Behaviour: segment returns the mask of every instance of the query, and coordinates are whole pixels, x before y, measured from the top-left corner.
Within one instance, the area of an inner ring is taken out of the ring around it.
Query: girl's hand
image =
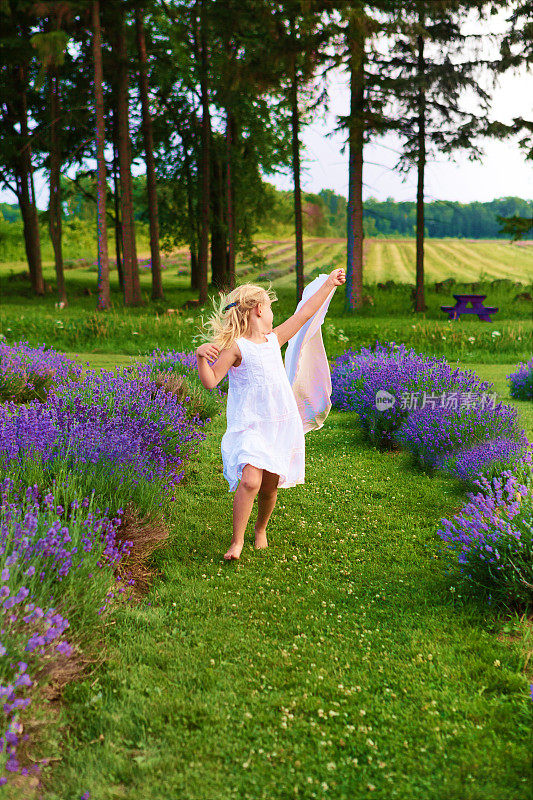
[[[335,287],[344,283],[346,279],[345,275],[345,271],[343,268],[339,268],[332,271],[329,275],[327,281],[328,285]]]
[[[204,343],[197,348],[196,353],[198,357],[203,357],[209,360],[213,361],[218,360],[219,350],[214,344],[208,343]]]

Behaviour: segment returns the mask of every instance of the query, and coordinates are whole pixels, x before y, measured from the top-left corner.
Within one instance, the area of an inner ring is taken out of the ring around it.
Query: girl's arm
[[[216,387],[227,373],[229,369],[235,362],[237,357],[234,347],[220,351],[216,346],[210,343],[206,343],[197,348],[196,353],[197,363],[200,380],[206,389],[210,390]],[[208,359],[217,361],[212,368],[208,362]]]
[[[333,289],[345,282],[345,273],[344,269],[335,269],[330,274],[327,279],[319,289],[304,303],[300,309],[283,323],[272,330],[277,334],[280,347],[296,334],[305,323],[315,314],[325,301]]]

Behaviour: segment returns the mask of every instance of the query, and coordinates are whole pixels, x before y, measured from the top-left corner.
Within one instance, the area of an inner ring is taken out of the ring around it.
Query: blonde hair
[[[202,330],[197,338],[211,342],[217,346],[220,350],[229,348],[233,342],[248,331],[251,311],[260,303],[272,303],[278,299],[270,284],[267,289],[250,283],[245,283],[235,288],[226,295],[220,292],[218,301],[213,295],[212,299],[214,310],[205,323],[202,316]],[[232,307],[224,311],[225,306],[236,301]]]

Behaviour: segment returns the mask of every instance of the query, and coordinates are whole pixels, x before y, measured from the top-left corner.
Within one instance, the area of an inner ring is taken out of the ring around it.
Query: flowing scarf
[[[336,287],[334,286],[325,301],[315,313],[288,342],[284,361],[286,371],[296,399],[303,425],[304,433],[322,427],[331,409],[331,375],[322,338],[321,326]],[[296,311],[319,289],[328,278],[328,274],[321,274],[305,287],[302,297],[297,306]]]

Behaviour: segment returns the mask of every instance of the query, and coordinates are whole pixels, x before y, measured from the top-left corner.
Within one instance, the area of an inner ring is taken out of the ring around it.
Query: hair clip
[[[238,301],[235,301],[225,306],[223,310],[224,312],[226,311],[233,306],[236,306],[238,303]]]

